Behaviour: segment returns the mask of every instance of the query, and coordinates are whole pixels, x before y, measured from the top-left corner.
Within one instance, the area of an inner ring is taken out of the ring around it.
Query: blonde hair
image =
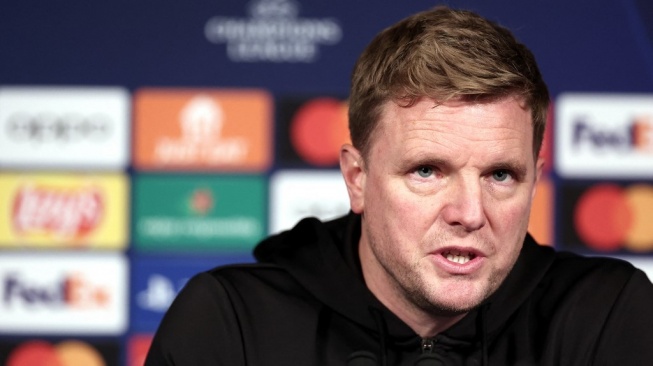
[[[520,97],[531,110],[533,126],[533,153],[538,156],[543,138],[549,102],[549,94],[532,53],[522,44],[518,42],[509,30],[470,11],[454,10],[444,7],[438,7],[411,16],[384,30],[376,36],[359,57],[353,71],[349,102],[349,125],[352,142],[366,157],[379,118],[381,106],[387,101],[394,100],[405,106],[410,106],[423,96],[442,102],[453,99],[482,102],[513,95]]]

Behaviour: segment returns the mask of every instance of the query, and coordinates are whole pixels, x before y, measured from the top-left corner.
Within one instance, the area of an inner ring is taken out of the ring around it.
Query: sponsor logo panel
[[[272,139],[273,119],[271,95],[261,90],[183,90],[145,89],[138,92],[135,97],[135,116],[134,163],[137,168],[161,170],[172,169],[226,171],[253,171],[262,172],[269,168],[272,158]]]
[[[643,182],[623,183],[601,182],[592,184],[582,184],[566,183],[560,190],[559,229],[560,243],[572,250],[608,253],[653,253],[653,185]]]
[[[301,98],[285,98],[278,103],[278,117],[279,125],[277,129],[278,139],[277,149],[280,164],[287,167],[304,167],[337,168],[339,161],[339,153],[341,145],[350,142],[347,116],[348,106],[343,100],[331,97],[316,97],[311,99]]]
[[[153,334],[138,334],[130,336],[128,343],[126,366],[143,366],[153,339]]]
[[[622,178],[653,178],[653,113],[653,95],[632,95],[572,94],[563,94],[557,99],[556,130],[556,168],[562,177],[595,178]]]
[[[128,186],[126,178],[120,174],[8,174],[0,173],[0,247],[87,248],[120,249],[126,247],[128,214],[127,205]]]
[[[18,343],[14,342],[0,342],[0,364],[10,366],[82,366],[110,366],[119,364],[119,345],[117,341],[111,340],[99,340],[64,339],[60,340],[28,339]]]
[[[0,332],[12,334],[69,334],[92,335],[117,335],[126,330],[127,320],[128,271],[126,259],[122,255],[114,253],[93,254],[89,253],[60,253],[44,254],[4,253],[0,261]]]
[[[270,179],[270,233],[274,233],[291,228],[299,221],[306,217],[316,217],[326,221],[348,213],[350,208],[349,199],[345,184],[340,171],[279,170]]]
[[[537,191],[532,203],[528,231],[538,243],[548,245],[553,245],[553,218],[554,192],[555,188],[553,182],[547,178],[541,178],[536,187]]]
[[[273,63],[314,63],[319,59],[321,46],[337,45],[341,40],[343,35],[342,28],[337,20],[331,17],[315,18],[304,18],[299,16],[300,3],[292,0],[254,0],[247,3],[248,18],[217,16],[211,17],[205,24],[204,31],[206,39],[213,44],[225,44],[227,57],[233,62],[240,63],[266,62]]]
[[[139,332],[155,332],[164,314],[176,296],[190,278],[199,272],[206,271],[223,264],[253,262],[253,257],[248,253],[247,255],[233,256],[224,255],[216,256],[204,256],[200,257],[190,256],[181,257],[139,256],[133,259],[132,266],[131,330]]]
[[[77,169],[120,169],[128,165],[129,139],[129,93],[123,88],[108,88],[2,87],[0,93],[0,166],[19,167],[63,167]]]
[[[135,200],[133,225],[135,245],[137,249],[148,250],[171,250],[248,251],[265,235],[266,183],[264,177],[246,176],[179,176],[140,175],[134,181]]]

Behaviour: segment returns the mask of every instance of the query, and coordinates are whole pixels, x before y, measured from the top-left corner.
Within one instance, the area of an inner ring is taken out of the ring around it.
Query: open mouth
[[[462,251],[454,250],[449,250],[441,253],[443,257],[445,257],[448,261],[460,264],[464,264],[475,258],[476,256],[474,253]]]

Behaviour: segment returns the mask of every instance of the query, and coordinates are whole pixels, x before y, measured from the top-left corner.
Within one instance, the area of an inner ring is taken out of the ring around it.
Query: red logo
[[[339,160],[339,154],[341,145],[349,142],[348,118],[347,114],[348,108],[347,103],[331,98],[317,98],[306,103],[298,110],[293,118],[290,133],[291,142],[298,154],[306,161],[317,166],[326,166],[337,164]]]
[[[20,234],[35,233],[49,233],[62,238],[82,238],[98,226],[104,214],[104,202],[101,192],[95,187],[86,187],[73,190],[49,187],[41,187],[28,185],[20,187],[13,203],[13,223],[15,231]]]

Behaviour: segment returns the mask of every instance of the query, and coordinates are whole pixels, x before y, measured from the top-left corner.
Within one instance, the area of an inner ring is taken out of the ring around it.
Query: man
[[[201,274],[191,280],[169,309],[153,341],[146,365],[653,365],[653,287],[643,272],[622,261],[577,256],[537,245],[527,233],[529,210],[543,163],[539,156],[549,101],[548,92],[531,53],[505,29],[474,14],[440,7],[409,17],[379,34],[364,51],[354,68],[350,100],[350,128],[352,143],[341,148],[341,168],[351,201],[351,214],[329,223],[307,218],[289,231],[265,240],[254,250],[259,264],[226,266]]]

